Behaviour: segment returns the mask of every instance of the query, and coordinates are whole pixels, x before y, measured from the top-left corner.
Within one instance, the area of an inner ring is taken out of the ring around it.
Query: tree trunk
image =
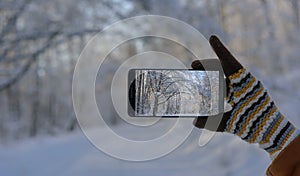
[[[30,134],[29,134],[31,137],[36,136],[38,129],[38,119],[39,113],[38,113],[40,106],[40,101],[39,103],[40,97],[40,80],[38,72],[39,67],[37,63],[36,65],[35,72],[34,87],[33,85],[34,90],[33,92],[32,115],[32,119],[31,123]]]
[[[291,0],[292,6],[295,16],[295,23],[298,28],[300,28],[299,23],[299,4],[298,0]]]
[[[10,115],[11,120],[17,121],[20,120],[21,113],[20,102],[20,93],[17,85],[14,86],[7,89],[8,105],[9,111],[8,111]]]

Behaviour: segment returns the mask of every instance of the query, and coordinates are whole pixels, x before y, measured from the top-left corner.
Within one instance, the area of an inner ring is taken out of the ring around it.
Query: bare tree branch
[[[59,40],[51,44],[49,47],[51,46],[60,44],[73,37],[96,33],[101,31],[103,29],[84,29],[80,30],[68,32],[53,31],[32,33],[25,35],[19,35],[15,40],[11,41],[10,45],[13,47],[13,45],[22,41],[30,41],[39,40],[44,38],[48,38],[50,36],[54,34],[52,33],[58,33],[58,36],[62,36],[62,39]],[[7,57],[8,50],[9,51],[13,49],[13,48],[8,48],[10,47],[6,48],[0,56],[0,62],[4,60],[4,59],[8,61],[9,62],[13,62],[22,60],[26,59],[32,55],[32,53],[26,54],[21,54],[11,57]]]
[[[53,40],[59,33],[57,32],[58,33],[53,33],[45,43],[40,49],[33,53],[31,58],[29,58],[28,62],[24,65],[18,73],[4,83],[0,85],[0,91],[1,91],[8,88],[14,84],[24,76],[26,72],[30,69],[31,65],[37,60],[40,55],[44,53],[51,44]]]
[[[4,62],[10,64],[19,63],[25,61],[25,64],[20,67],[15,73],[11,73],[7,75],[8,79],[4,83],[0,84],[0,91],[5,89],[11,86],[23,77],[24,74],[29,70],[31,66],[39,57],[42,54],[51,47],[56,46],[76,36],[83,36],[83,35],[96,33],[101,31],[103,29],[81,29],[72,31],[54,30],[47,31],[49,30],[42,31],[44,30],[33,31],[25,33],[21,31],[16,31],[16,23],[32,0],[18,0],[13,3],[18,3],[18,5],[13,4],[17,7],[9,10],[13,12],[11,12],[6,22],[0,31],[0,42],[1,46],[0,53],[0,62]],[[46,40],[42,47],[35,50],[28,46],[29,49],[25,48],[22,48],[24,43],[31,41],[36,41],[37,45],[44,40]],[[118,18],[125,18],[125,16],[118,12],[113,5],[113,4],[108,1],[102,3],[102,5],[112,10]],[[1,6],[6,6],[10,4],[1,3]],[[21,47],[23,51],[20,51],[20,47]],[[11,37],[7,37],[8,34]]]
[[[127,17],[122,14],[117,10],[115,10],[113,6],[110,2],[111,1],[104,1],[106,2],[102,2],[102,6],[103,5],[112,10],[112,12],[113,10],[115,14],[118,18],[122,19]]]
[[[1,30],[0,35],[0,42],[1,44],[4,40],[4,36],[10,31],[11,31],[12,28],[15,24],[18,18],[24,11],[28,5],[29,5],[32,0],[24,0],[18,9],[8,18],[6,26]]]

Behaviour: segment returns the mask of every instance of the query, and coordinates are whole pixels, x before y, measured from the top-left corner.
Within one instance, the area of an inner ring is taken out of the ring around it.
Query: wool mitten
[[[209,129],[211,130],[231,133],[238,136],[249,143],[257,143],[263,149],[269,153],[272,159],[273,159],[294,139],[299,135],[299,130],[281,114],[276,106],[268,94],[262,83],[258,80],[250,73],[237,61],[216,36],[212,36],[210,39],[210,43],[217,55],[222,65],[226,77],[227,91],[226,101],[233,107],[229,112],[224,113],[219,126],[217,129]],[[197,118],[194,123],[195,127],[203,128],[208,118],[214,118],[212,117],[208,117],[204,118]],[[210,62],[208,61],[195,61],[191,64],[193,69],[203,69],[201,62]]]

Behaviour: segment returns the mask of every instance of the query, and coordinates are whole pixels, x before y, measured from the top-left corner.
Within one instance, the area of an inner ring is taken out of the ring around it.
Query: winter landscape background
[[[300,82],[299,59],[300,33],[299,0],[247,0],[243,1],[233,0],[224,1],[220,0],[106,0],[99,1],[95,0],[2,0],[0,4],[0,156],[0,175],[63,175],[164,175],[168,174],[179,175],[231,176],[236,175],[262,175],[271,161],[265,152],[254,145],[249,145],[230,134],[217,134],[206,146],[198,147],[198,141],[202,130],[194,129],[184,144],[168,155],[162,158],[141,163],[124,161],[113,158],[96,149],[82,133],[77,123],[72,103],[72,78],[75,65],[81,51],[92,37],[108,25],[119,20],[138,15],[152,14],[168,16],[184,21],[197,29],[207,38],[213,33],[219,36],[244,66],[262,81],[282,113],[290,119],[296,126],[300,127]],[[149,37],[127,41],[108,55],[110,62],[104,63],[102,71],[96,82],[97,102],[106,101],[111,97],[107,94],[114,72],[124,60],[140,52],[152,50],[169,53],[179,58],[189,67],[193,57],[181,46],[170,41]],[[141,136],[131,129],[116,115],[111,103],[106,103],[105,121],[118,133],[133,137]],[[112,40],[117,37],[147,29],[147,24],[139,24],[133,29],[124,28],[121,32],[107,38]],[[151,132],[150,136],[160,134],[169,123],[163,119],[160,123],[162,129]],[[103,129],[97,129],[97,135],[102,135],[103,143],[110,142],[101,131]],[[164,30],[158,26],[155,30]],[[119,148],[125,152],[127,148]],[[94,48],[100,51],[104,48]]]

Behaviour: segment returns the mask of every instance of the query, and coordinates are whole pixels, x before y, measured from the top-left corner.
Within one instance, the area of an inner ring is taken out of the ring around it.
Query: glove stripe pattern
[[[259,100],[251,105],[253,106],[248,107],[248,108],[245,113],[241,115],[241,117],[238,122],[237,121],[236,127],[234,131],[235,135],[240,129],[242,124],[243,125],[247,125],[249,122],[253,117],[256,114],[270,101],[268,97],[267,96],[266,92],[258,99]],[[240,131],[240,133],[244,131],[245,131],[245,127],[243,131]],[[259,105],[263,104],[262,105],[262,106]],[[254,101],[249,101],[252,102]],[[245,122],[246,120],[246,124]]]
[[[250,143],[258,143],[260,147],[268,152],[272,158],[275,158],[285,146],[286,146],[295,138],[300,134],[298,129],[295,128],[278,110],[276,106],[269,96],[263,85],[244,68],[242,68],[229,77],[229,93],[227,101],[233,106],[233,109],[230,118],[227,122],[225,131],[240,136],[244,140]]]
[[[247,126],[246,125],[246,129],[243,134],[240,135],[243,140],[245,140],[249,141],[249,138],[253,136],[254,133],[257,129],[259,125],[260,123],[261,125],[263,118],[261,117],[264,117],[268,112],[269,114],[274,105],[274,103],[272,103],[268,106],[265,106],[259,113],[255,115],[255,118],[251,119],[251,120]]]
[[[285,128],[281,130],[282,137],[280,139],[279,137],[281,136],[277,136],[275,140],[273,145],[267,148],[264,149],[266,150],[271,154],[277,151],[278,147],[279,149],[281,145],[282,146],[284,141],[286,141],[286,137],[290,136],[291,134],[292,131],[293,133],[294,127],[293,129],[290,123],[288,123],[285,127]],[[271,150],[272,149],[274,150]]]

